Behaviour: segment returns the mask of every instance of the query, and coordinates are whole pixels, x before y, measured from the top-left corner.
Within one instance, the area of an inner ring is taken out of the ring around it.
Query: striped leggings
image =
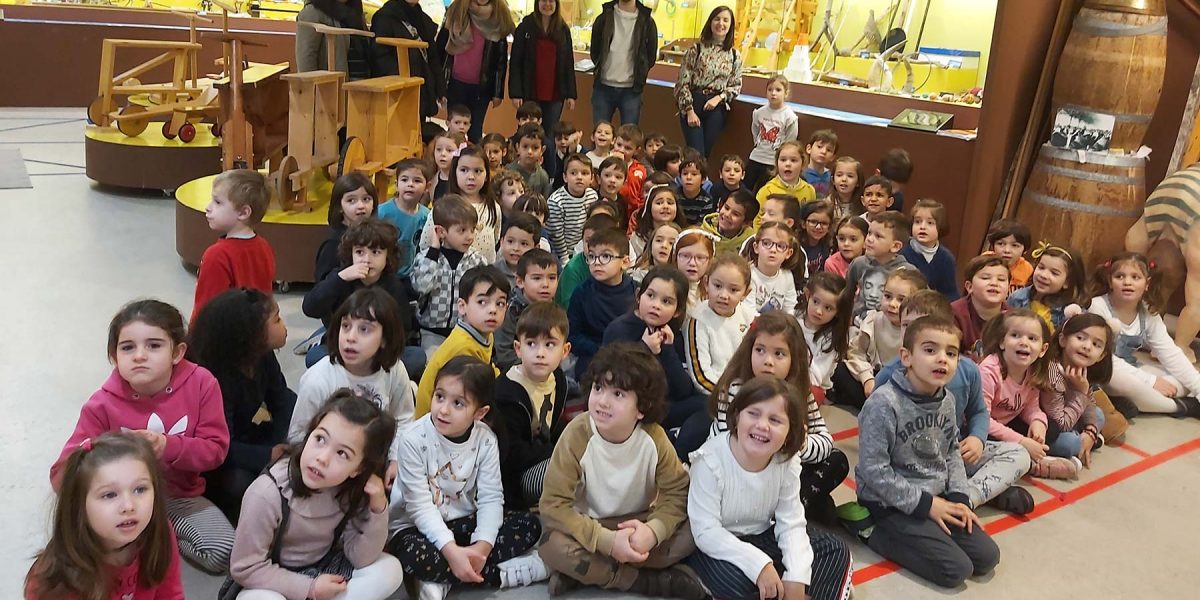
[[[228,570],[231,552],[234,544],[235,530],[223,513],[209,499],[202,497],[168,498],[166,502],[167,515],[176,533],[180,555],[208,573],[221,574]]]
[[[521,481],[522,496],[526,506],[537,506],[540,500],[544,486],[544,481],[549,459],[546,459],[527,469],[523,475]]]
[[[806,591],[811,600],[848,600],[851,591],[852,559],[848,546],[840,538],[822,529],[809,526],[808,532],[813,555],[811,580]],[[698,550],[687,559],[687,563],[699,576],[706,587],[714,597],[733,600],[744,599],[751,600],[759,598],[756,581],[751,579],[740,569],[731,563],[715,559]],[[778,545],[773,526],[759,534],[736,537],[767,554],[772,560],[781,578],[785,574],[781,551]]]

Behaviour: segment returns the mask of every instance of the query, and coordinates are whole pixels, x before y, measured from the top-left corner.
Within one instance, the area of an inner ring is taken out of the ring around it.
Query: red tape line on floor
[[[1039,503],[1031,513],[1022,516],[1008,515],[988,524],[985,528],[989,534],[994,536],[1023,523],[1034,520],[1115,485],[1131,477],[1171,460],[1200,449],[1200,437],[1154,455],[1060,494],[1050,499]],[[861,568],[854,573],[853,581],[855,585],[861,585],[883,576],[899,571],[902,567],[888,560],[884,560]]]
[[[856,427],[847,430],[835,433],[831,436],[834,441],[841,441],[855,436],[859,434],[859,429]]]
[[[1124,450],[1131,453],[1143,458],[1147,458],[1151,456],[1150,453],[1135,447],[1131,446],[1127,444],[1123,444],[1116,447]]]

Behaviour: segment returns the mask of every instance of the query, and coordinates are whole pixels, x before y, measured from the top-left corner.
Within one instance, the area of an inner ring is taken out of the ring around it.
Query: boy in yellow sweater
[[[642,594],[700,600],[708,595],[694,572],[679,563],[696,549],[686,520],[689,479],[662,427],[657,424],[665,414],[665,373],[643,344],[618,343],[604,346],[591,362],[582,382],[582,389],[589,390],[588,411],[572,420],[560,436],[546,471],[540,505],[544,536],[538,552],[550,571],[549,595],[561,595],[580,584]]]
[[[463,355],[473,356],[491,365],[493,345],[493,334],[503,323],[506,313],[510,287],[506,276],[494,265],[472,267],[459,280],[457,307],[459,320],[450,334],[431,356],[420,380],[417,394],[414,420],[429,413],[436,379],[439,371],[453,357]]]

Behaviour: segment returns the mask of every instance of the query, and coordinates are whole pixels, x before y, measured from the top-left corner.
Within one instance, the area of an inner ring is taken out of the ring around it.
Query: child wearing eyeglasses
[[[575,377],[579,380],[600,347],[606,328],[618,317],[633,309],[637,288],[625,272],[630,268],[629,243],[623,231],[614,228],[597,231],[587,240],[586,249],[583,257],[590,275],[573,293],[568,307],[569,337],[573,354],[576,358]]]

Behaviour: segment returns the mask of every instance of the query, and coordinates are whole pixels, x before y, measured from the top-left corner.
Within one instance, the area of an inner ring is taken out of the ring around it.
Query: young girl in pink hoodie
[[[51,470],[51,482],[57,492],[66,458],[84,441],[109,431],[127,431],[148,441],[159,460],[166,484],[167,514],[176,531],[180,553],[208,572],[219,573],[227,569],[235,531],[219,509],[202,496],[206,484],[201,474],[221,465],[228,451],[229,439],[218,382],[207,370],[183,358],[186,352],[184,319],[175,307],[157,300],[138,300],[125,305],[109,323],[108,356],[116,368],[98,391],[83,405],[75,428]]]

